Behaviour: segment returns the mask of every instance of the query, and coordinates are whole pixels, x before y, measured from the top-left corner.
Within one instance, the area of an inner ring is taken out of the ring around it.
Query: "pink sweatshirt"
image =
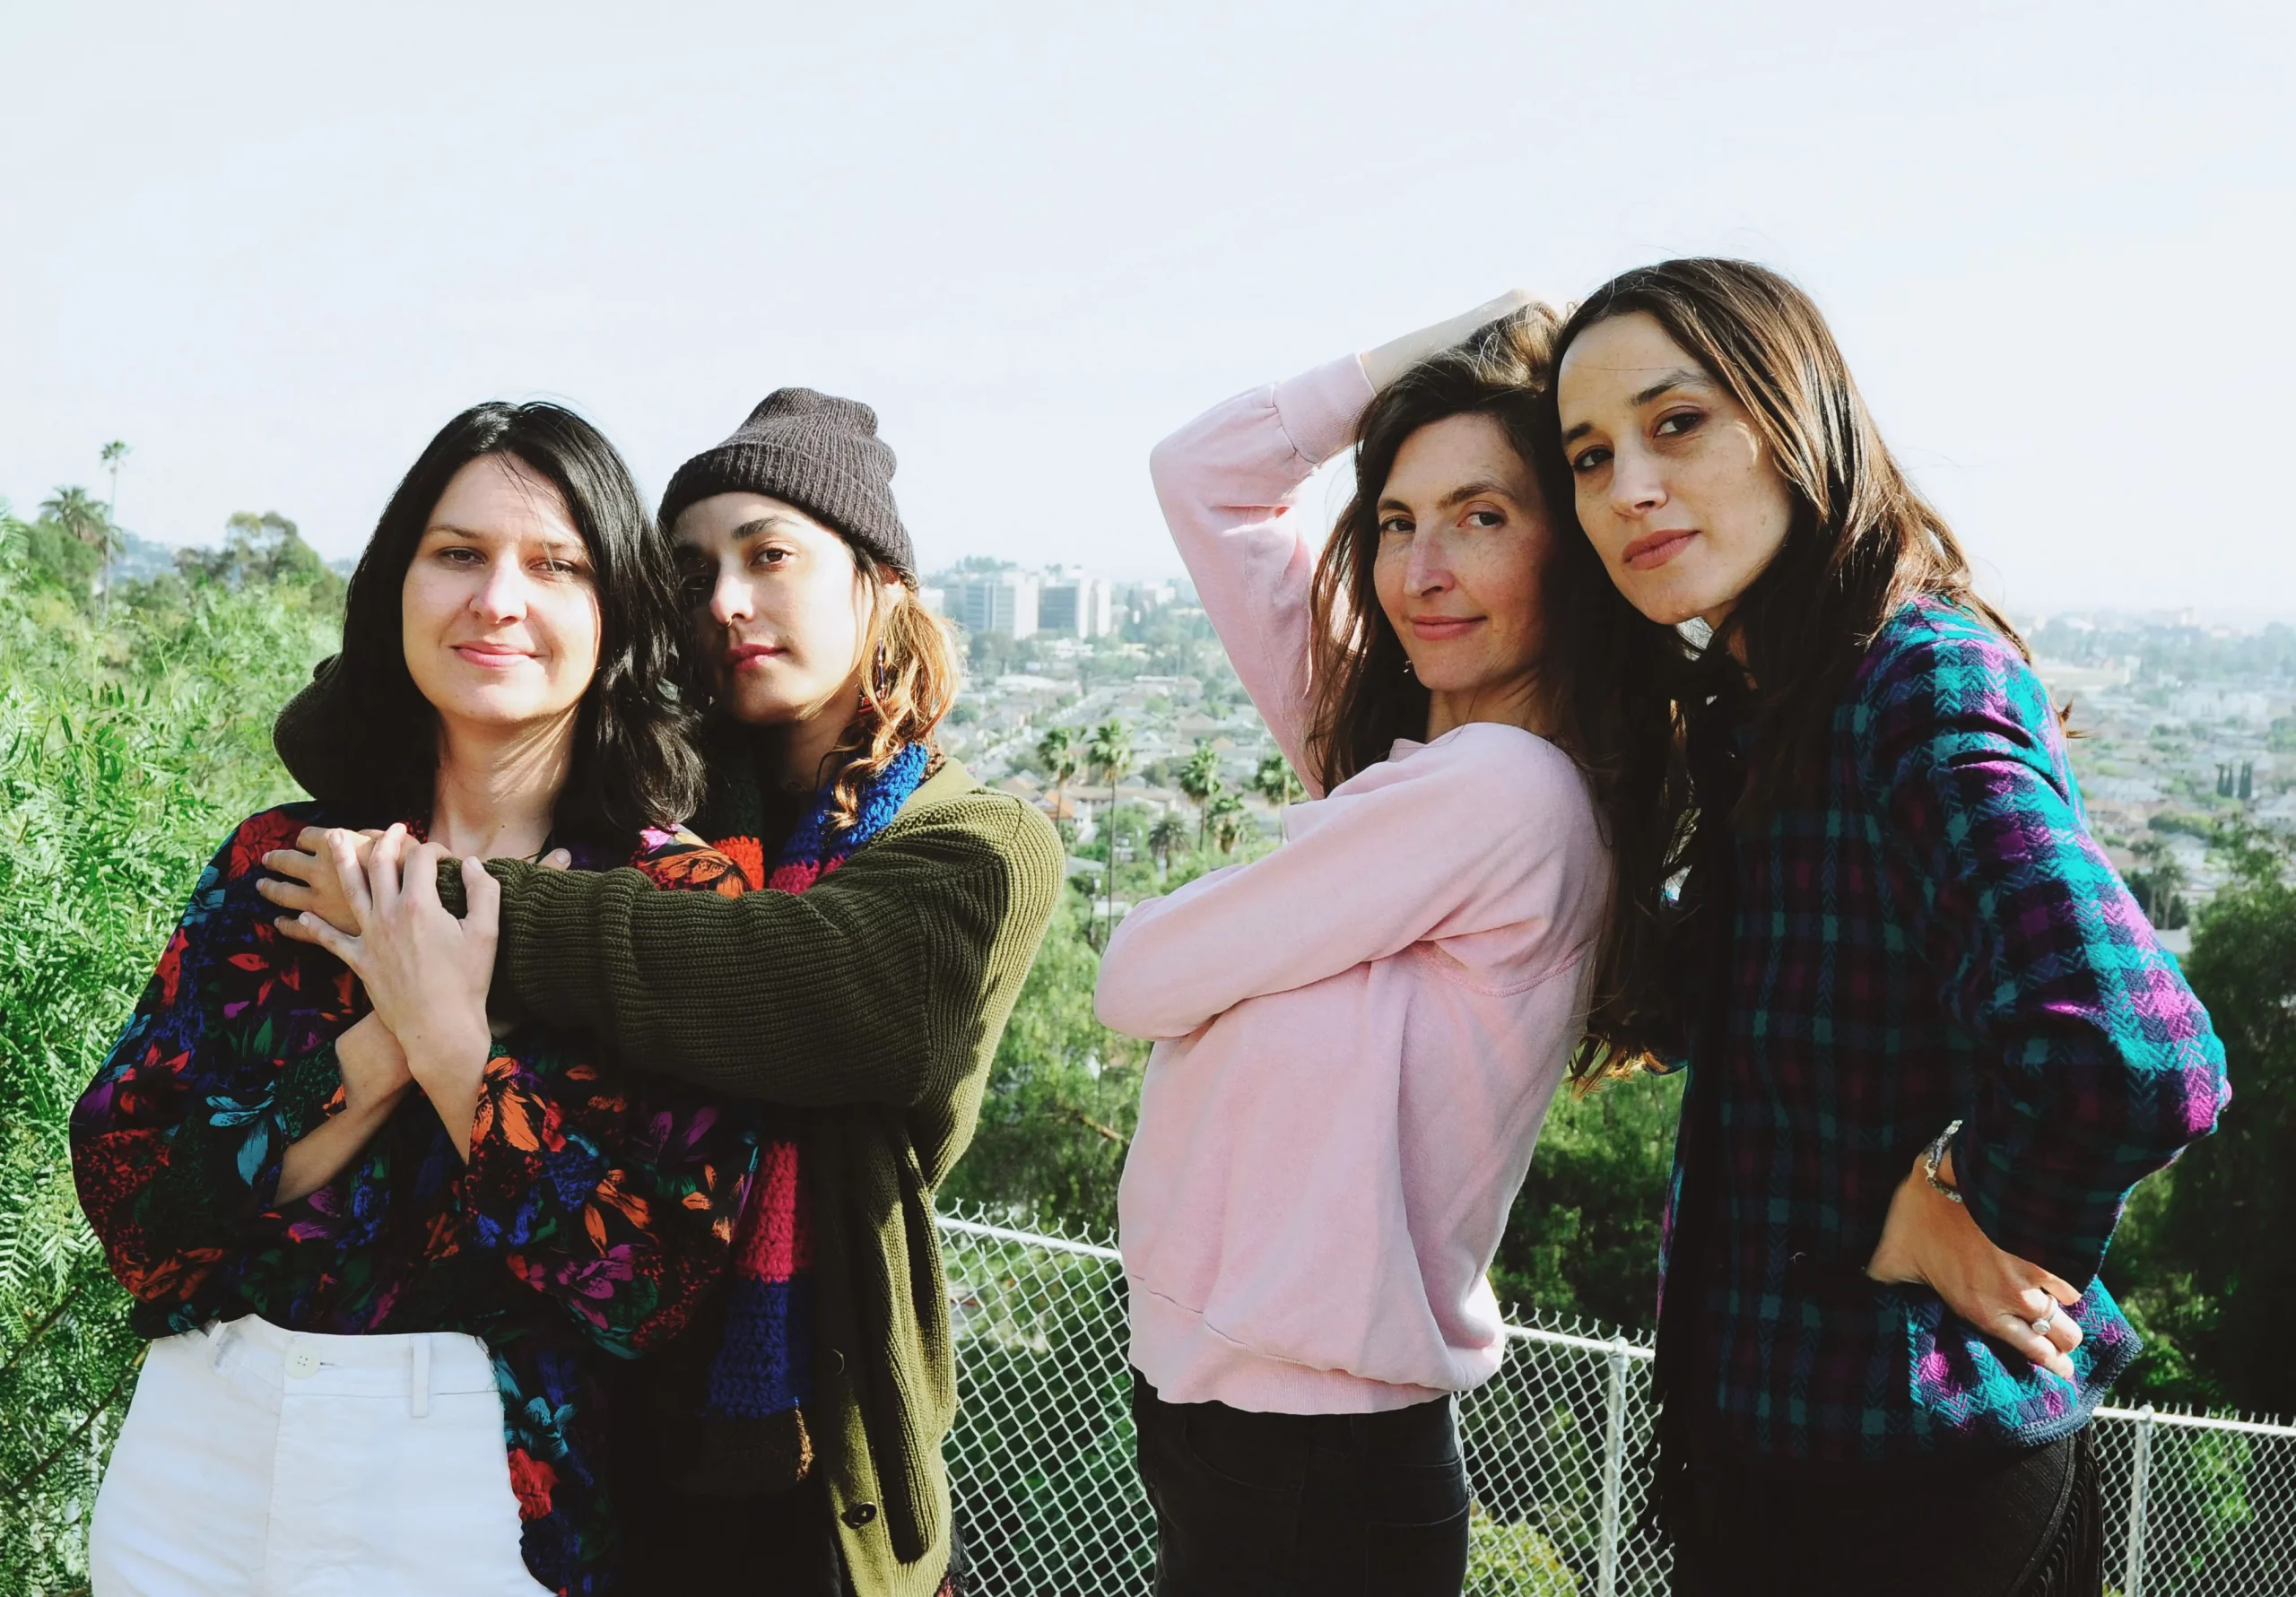
[[[1485,1275],[1586,1011],[1592,951],[1605,908],[1609,866],[1587,787],[1575,763],[1546,741],[1513,726],[1471,723],[1425,744],[1399,740],[1388,759],[1287,813],[1284,845],[1264,860],[1216,871],[1126,916],[1103,959],[1095,1007],[1111,1029],[1155,1040],[1120,1193],[1120,1243],[1131,1289],[1132,1359],[1165,1399],[1291,1413],[1383,1411],[1478,1385],[1500,1366],[1502,1319]],[[1346,447],[1371,387],[1352,358],[1219,405],[1156,448],[1151,472],[1176,541],[1241,679],[1283,749],[1299,767],[1309,715],[1309,577],[1324,531],[1297,502],[1313,466]]]

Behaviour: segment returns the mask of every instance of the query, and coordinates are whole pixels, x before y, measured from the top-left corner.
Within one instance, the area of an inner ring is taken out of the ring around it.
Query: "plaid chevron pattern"
[[[2053,707],[2015,647],[1956,606],[1913,600],[1883,628],[1834,718],[1822,787],[1738,828],[1723,1017],[1695,1046],[1665,1242],[1667,1293],[1694,1293],[1667,1333],[1694,1340],[1695,1356],[1674,1359],[1700,1431],[1726,1455],[1822,1465],[1909,1463],[1953,1447],[2037,1445],[2075,1430],[2136,1350],[2136,1339],[2097,1274],[2129,1189],[2210,1129],[2228,1098],[2222,1049],[2200,1005],[2088,832]],[[1970,1212],[1996,1243],[2087,1289],[2073,1315],[2085,1334],[2068,1383],[1954,1318],[1927,1289],[1879,1287],[1863,1276],[1894,1192],[1925,1143],[1961,1118],[1953,1163]],[[1685,1185],[1703,1213],[1683,1226]]]

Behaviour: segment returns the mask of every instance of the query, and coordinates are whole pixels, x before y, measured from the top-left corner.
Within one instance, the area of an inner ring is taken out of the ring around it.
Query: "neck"
[[[430,820],[430,838],[457,855],[470,858],[528,857],[539,855],[548,839],[554,807],[570,769],[577,711],[537,726],[441,725]]]
[[[1543,737],[1552,736],[1553,719],[1535,673],[1507,681],[1457,690],[1431,690],[1427,737],[1430,742],[1463,725],[1483,722],[1518,726]]]
[[[788,725],[780,743],[775,782],[785,791],[811,793],[821,786],[826,764],[853,722],[852,707],[858,692],[857,683],[850,692],[841,692]]]

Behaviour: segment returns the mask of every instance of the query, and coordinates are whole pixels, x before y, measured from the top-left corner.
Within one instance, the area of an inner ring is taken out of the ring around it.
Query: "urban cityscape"
[[[1105,855],[1093,842],[1112,787],[1091,765],[1061,780],[1038,749],[1046,733],[1066,729],[1080,750],[1095,727],[1123,723],[1132,758],[1112,790],[1118,809],[1138,812],[1144,832],[1175,816],[1196,836],[1208,803],[1225,802],[1244,825],[1237,847],[1248,853],[1274,843],[1282,791],[1263,774],[1276,751],[1185,580],[1120,583],[1064,566],[1035,571],[978,557],[929,577],[922,597],[965,636],[972,670],[945,742],[983,780],[1033,801],[1067,825],[1073,848]],[[2218,889],[2222,867],[2210,850],[2216,823],[2241,817],[2260,827],[2296,831],[2296,626],[2205,626],[2188,612],[2127,611],[2016,616],[2044,682],[2067,716],[2070,751],[2092,829],[2172,949],[2188,946],[2191,916]],[[1221,786],[1209,801],[1192,758],[1215,770]],[[1076,858],[1071,874],[1097,875],[1100,860]]]

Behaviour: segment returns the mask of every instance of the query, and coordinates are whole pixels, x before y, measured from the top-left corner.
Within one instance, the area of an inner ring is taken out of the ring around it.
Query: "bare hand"
[[[1373,388],[1384,390],[1420,360],[1460,343],[1483,326],[1538,302],[1536,296],[1526,290],[1513,289],[1468,311],[1362,352],[1360,358]]]
[[[343,829],[312,827],[302,829],[293,849],[273,850],[262,857],[264,868],[286,880],[258,879],[256,890],[269,901],[291,912],[313,914],[339,931],[355,936],[361,931],[337,865],[338,843],[347,844],[351,856],[363,871],[373,843],[384,834],[372,829],[354,832]],[[316,942],[319,940],[302,928],[291,916],[281,918],[278,928],[285,934],[299,941]],[[561,847],[546,854],[538,863],[549,868],[564,869],[570,865],[570,852]]]
[[[265,869],[285,880],[258,878],[256,890],[269,901],[287,910],[314,914],[340,931],[355,935],[361,931],[336,864],[335,839],[344,839],[361,869],[379,830],[350,831],[344,829],[307,827],[298,836],[295,848],[267,851],[261,862]],[[283,920],[280,928],[292,937],[298,935],[291,921]],[[306,935],[300,941],[316,942]]]
[[[334,832],[325,841],[360,933],[348,935],[310,910],[297,916],[299,931],[344,960],[362,983],[381,1022],[403,1047],[409,1073],[422,1088],[465,1158],[484,1066],[491,1050],[485,1009],[498,935],[500,889],[477,861],[465,859],[461,868],[469,914],[459,919],[446,910],[436,891],[437,868],[446,851],[435,844],[412,845],[404,829],[396,826],[373,841],[362,869],[354,834]]]
[[[1919,1283],[1937,1292],[1948,1309],[1986,1334],[2010,1346],[2030,1359],[2069,1381],[2075,1372],[2067,1354],[2083,1340],[2079,1326],[2061,1310],[2078,1302],[2081,1293],[2055,1275],[1993,1245],[1965,1208],[1930,1186],[1920,1158],[1894,1194],[1879,1245],[1866,1267],[1867,1275],[1877,1281]],[[1939,1173],[1951,1185],[1950,1161]],[[2035,1332],[2035,1323],[2046,1324],[2045,1333]]]

